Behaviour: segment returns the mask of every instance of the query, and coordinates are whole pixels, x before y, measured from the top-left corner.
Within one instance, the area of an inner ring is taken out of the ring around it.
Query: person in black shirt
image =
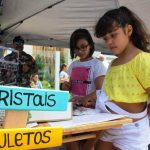
[[[23,51],[24,45],[24,39],[20,36],[16,36],[13,40],[13,45],[14,51],[11,52],[13,53],[6,55],[3,59],[3,60],[13,64],[18,64],[18,66],[16,70],[13,69],[13,66],[11,69],[5,68],[1,70],[1,81],[3,81],[4,85],[12,85],[24,87],[30,87],[30,76],[35,73],[38,73],[38,69],[35,61],[32,56]]]

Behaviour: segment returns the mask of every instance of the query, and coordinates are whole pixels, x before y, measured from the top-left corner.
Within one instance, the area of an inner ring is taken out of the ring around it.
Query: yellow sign
[[[15,150],[20,150],[34,149],[50,147],[60,146],[62,143],[62,135],[63,131],[61,127],[40,127],[36,128],[28,128],[4,129],[0,129],[0,149],[6,150],[10,149]]]

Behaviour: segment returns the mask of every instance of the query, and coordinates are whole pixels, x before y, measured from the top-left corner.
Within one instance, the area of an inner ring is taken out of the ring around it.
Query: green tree
[[[40,80],[43,80],[44,74],[44,69],[45,65],[42,61],[42,59],[40,55],[36,55],[35,60],[37,64],[38,67],[39,77]]]

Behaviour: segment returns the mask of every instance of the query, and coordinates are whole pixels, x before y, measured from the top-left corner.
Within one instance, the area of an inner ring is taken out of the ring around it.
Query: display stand
[[[21,111],[17,110],[19,111],[10,110],[6,110],[5,113],[4,121],[3,126],[3,128],[25,128],[27,123],[28,113],[28,111]]]
[[[26,128],[28,118],[28,114],[29,110],[48,111],[66,111],[68,103],[68,92],[63,91],[47,90],[38,90],[27,88],[3,86],[0,86],[0,109],[5,110],[5,115],[3,125],[3,129],[0,129],[0,138],[1,136],[0,144],[0,148],[7,149],[17,150],[45,148],[50,147],[54,147],[62,145],[63,130],[62,127],[52,127],[48,126],[46,127],[30,128]],[[60,99],[61,96],[61,101]]]
[[[47,148],[59,146],[63,143],[65,143],[87,139],[96,138],[102,129],[103,130],[122,126],[122,125],[133,121],[131,119],[123,116],[119,117],[117,116],[111,119],[103,121],[98,121],[97,119],[93,122],[86,122],[88,117],[90,121],[94,121],[94,116],[90,117],[89,115],[85,116],[87,117],[85,120],[84,116],[73,117],[71,120],[56,122],[58,125],[46,122],[37,124],[37,128],[26,128],[27,119],[29,110],[48,111],[64,111],[67,109],[68,101],[68,92],[62,91],[38,90],[27,88],[0,86],[0,109],[6,110],[6,115],[5,115],[3,128],[0,133],[1,140],[0,141],[0,146],[3,145],[4,149],[10,149],[15,150],[24,149],[28,149]],[[72,126],[63,126],[62,122],[68,123],[72,122]],[[95,118],[99,118],[105,114],[99,114],[100,116],[96,115]],[[111,116],[111,114],[106,114],[109,119]],[[80,121],[82,124],[74,125]],[[29,138],[27,137],[32,136]]]

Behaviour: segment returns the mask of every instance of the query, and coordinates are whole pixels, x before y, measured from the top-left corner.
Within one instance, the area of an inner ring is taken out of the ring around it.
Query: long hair
[[[71,59],[73,59],[77,57],[76,53],[75,55],[75,50],[77,43],[80,39],[85,39],[91,47],[89,55],[92,56],[94,52],[95,49],[93,40],[88,30],[84,29],[79,29],[75,30],[72,34],[70,38],[70,51]]]
[[[132,35],[131,35],[130,39],[135,46],[140,49],[146,52],[149,52],[148,47],[150,43],[150,38],[148,33],[147,33],[148,31],[144,23],[137,15],[127,8],[123,6],[117,9],[114,9],[107,12],[100,18],[96,25],[95,30],[95,34],[98,38],[102,37],[108,33],[113,31],[114,27],[119,26],[117,27],[122,27],[124,28],[127,24],[132,25],[133,31]]]

